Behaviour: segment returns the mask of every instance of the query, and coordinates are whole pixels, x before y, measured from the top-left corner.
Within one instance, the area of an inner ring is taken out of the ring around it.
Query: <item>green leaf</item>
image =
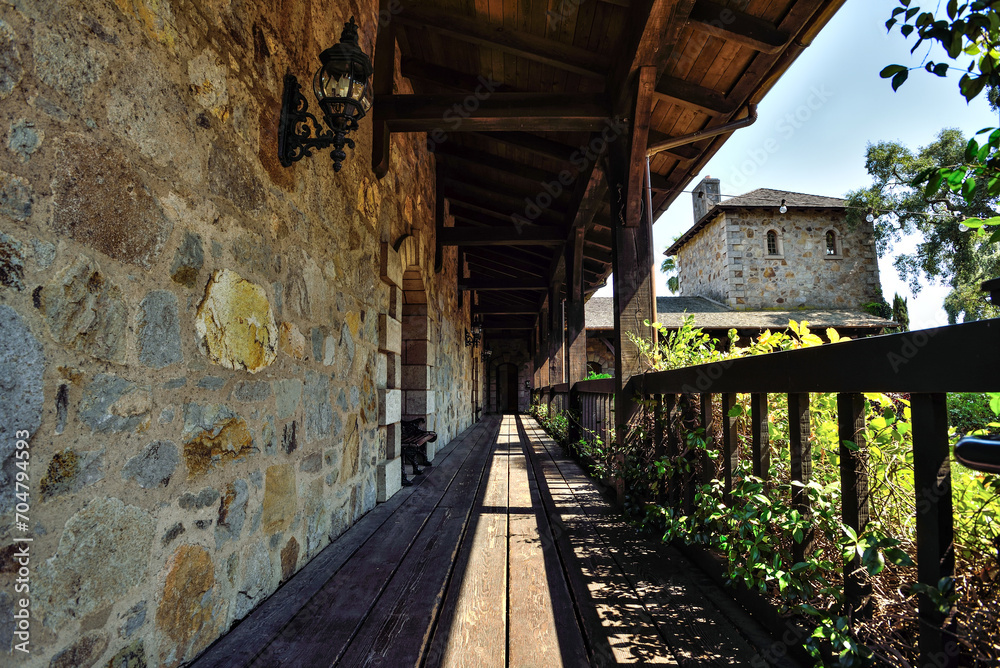
[[[898,566],[910,567],[915,565],[910,556],[904,551],[898,548],[893,547],[885,550],[885,555],[888,560],[895,565]]]
[[[894,91],[898,91],[900,87],[907,79],[909,74],[908,70],[904,70],[894,75],[892,79],[892,87]]]
[[[989,244],[1000,243],[1000,229],[997,229],[992,235],[988,241]]]
[[[901,72],[907,71],[907,67],[900,65],[889,65],[883,69],[880,73],[880,77],[884,79],[892,77]]]

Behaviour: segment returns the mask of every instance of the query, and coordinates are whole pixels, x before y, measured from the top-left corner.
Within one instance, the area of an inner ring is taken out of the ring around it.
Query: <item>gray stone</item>
[[[33,203],[32,190],[29,184],[23,179],[0,170],[0,214],[22,222],[31,216]]]
[[[7,591],[0,591],[0,652],[6,653],[11,651],[13,636],[15,630],[14,607],[14,602]]]
[[[239,381],[233,391],[233,395],[236,400],[246,403],[250,403],[266,401],[272,394],[271,384],[266,381]]]
[[[187,435],[197,432],[203,431],[212,432],[215,436],[219,425],[223,425],[232,418],[236,418],[239,416],[225,405],[215,404],[204,404],[186,403],[184,407],[184,428],[183,433]]]
[[[303,382],[296,378],[278,380],[274,386],[276,410],[278,419],[284,419],[292,416],[297,408],[302,394],[303,386]]]
[[[199,380],[198,385],[199,388],[217,391],[223,388],[226,382],[224,378],[212,376],[206,376]]]
[[[333,335],[328,335],[325,340],[324,347],[324,356],[322,361],[325,366],[333,366],[336,362],[336,352],[337,348],[336,341]]]
[[[212,257],[217,259],[221,257],[223,250],[222,245],[218,241],[214,240],[211,243],[211,253]]]
[[[44,401],[43,380],[45,361],[41,344],[33,335],[18,313],[8,306],[0,304],[0,395],[3,399],[0,403],[0,489],[12,489],[15,471],[17,431],[25,431],[33,435],[40,426]],[[5,518],[9,516],[15,500],[13,494],[1,494],[0,499],[0,510]]]
[[[147,605],[146,601],[140,601],[125,613],[125,622],[118,633],[124,638],[129,638],[144,625],[146,618],[146,609]]]
[[[46,98],[40,96],[34,100],[35,107],[48,115],[61,121],[65,121],[69,119],[69,115],[65,110]]]
[[[56,258],[56,247],[54,244],[37,239],[32,239],[32,247],[35,261],[38,265],[40,269],[47,269],[52,265]]]
[[[12,237],[0,232],[0,285],[13,288],[17,290],[22,290],[24,286],[23,280],[24,274],[24,256],[21,242]]]
[[[142,364],[158,369],[183,361],[177,299],[175,295],[168,291],[159,290],[148,293],[140,305],[138,336],[139,359]]]
[[[311,339],[313,355],[313,359],[317,361],[324,359],[324,342],[327,335],[326,329],[321,327],[314,327],[311,331]]]
[[[40,292],[41,308],[47,320],[50,333],[55,341],[99,359],[121,364],[125,361],[128,320],[124,297],[121,289],[108,278],[92,260],[80,255],[73,263],[58,273]]]
[[[122,599],[134,587],[145,580],[156,523],[151,515],[140,508],[126,504],[114,497],[93,499],[66,522],[55,554],[40,564],[37,574],[38,589],[33,591],[41,601],[38,609],[44,610],[43,624],[52,629],[64,628],[69,619],[82,619],[90,614]]]
[[[249,499],[249,492],[247,482],[242,479],[237,479],[227,485],[220,502],[215,531],[216,550],[229,541],[239,539],[246,517],[247,504]]]
[[[244,562],[244,576],[236,597],[234,609],[234,619],[241,619],[255,607],[266,595],[269,590],[272,576],[272,566],[269,553],[264,541],[259,541],[246,551]]]
[[[57,424],[54,432],[57,436],[64,432],[68,416],[68,386],[65,384],[60,384],[57,394],[56,401],[56,410]]]
[[[281,256],[270,245],[263,243],[258,237],[242,236],[234,241],[232,248],[234,259],[254,272],[266,274],[271,273],[276,274],[281,272]]]
[[[9,133],[8,146],[9,150],[20,157],[22,162],[27,162],[32,154],[38,149],[44,137],[43,133],[34,129],[34,124],[24,119],[21,119],[11,124]]]
[[[277,442],[275,424],[275,419],[273,415],[270,415],[265,418],[261,435],[262,445],[261,449],[268,455],[274,455],[277,451]]]
[[[172,379],[163,384],[162,388],[169,390],[173,389],[177,389],[185,386],[187,382],[187,379],[183,377]]]
[[[200,235],[185,230],[184,240],[177,250],[170,270],[172,281],[193,289],[197,282],[198,274],[204,263],[204,252]]]
[[[183,493],[178,502],[181,508],[187,510],[194,510],[204,508],[213,504],[220,496],[218,491],[209,487],[204,488],[196,495],[190,492]]]
[[[159,424],[168,424],[172,422],[175,417],[175,411],[171,408],[164,408],[161,412],[158,420]]]
[[[83,102],[84,93],[101,78],[107,67],[107,58],[104,53],[95,49],[77,35],[62,34],[49,26],[49,29],[37,31],[34,38],[33,51],[36,72],[43,83],[62,92],[79,103]]]
[[[337,400],[337,404],[340,409],[344,412],[348,411],[347,394],[344,389],[340,389],[338,393]]]
[[[146,386],[141,387],[117,376],[106,374],[98,374],[84,389],[78,412],[79,419],[94,432],[101,433],[134,431],[148,421],[151,407],[150,387]]]
[[[282,440],[282,448],[286,454],[289,454],[297,449],[297,423],[293,421],[284,426]]]
[[[165,533],[161,540],[161,545],[165,547],[176,538],[185,532],[185,529],[182,523],[178,522],[165,532]]]
[[[128,460],[122,470],[122,477],[126,479],[133,479],[144,489],[154,488],[161,485],[166,486],[177,467],[180,461],[177,447],[170,441],[155,441],[146,446],[142,452]]]
[[[259,469],[250,474],[250,481],[254,486],[258,490],[262,489],[264,484],[264,477],[262,472]]]
[[[67,449],[54,454],[50,460],[45,474],[39,484],[42,499],[47,499],[60,495],[75,492],[104,478],[104,450],[94,451],[78,451]]]
[[[347,323],[342,326],[341,333],[341,346],[346,358],[342,363],[341,367],[344,371],[344,376],[349,371],[353,363],[355,352],[355,345]]]
[[[0,19],[0,100],[7,98],[20,82],[23,76],[23,67],[19,51],[16,44],[16,36],[12,28],[5,22]]]
[[[239,211],[250,212],[258,210],[265,204],[265,191],[260,181],[254,172],[253,165],[260,164],[256,159],[250,160],[243,158],[236,152],[218,143],[213,143],[208,165],[209,185],[215,195],[229,199]]]
[[[302,460],[300,467],[300,471],[308,473],[314,473],[320,471],[322,467],[322,455],[319,453],[312,453]]]
[[[283,284],[279,281],[272,282],[272,289],[274,294],[273,305],[276,318],[282,318],[283,298]]]
[[[147,660],[143,640],[140,638],[122,649],[112,657],[105,668],[147,668]]]
[[[352,409],[356,409],[358,407],[360,400],[360,391],[357,385],[352,385],[350,388],[350,404]]]
[[[328,376],[311,371],[307,371],[304,395],[305,421],[305,442],[311,442],[330,435],[333,421],[333,410],[329,398],[329,392],[330,380]]]

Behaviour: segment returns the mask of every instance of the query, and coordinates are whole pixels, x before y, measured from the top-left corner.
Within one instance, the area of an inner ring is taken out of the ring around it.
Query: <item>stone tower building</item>
[[[693,195],[695,224],[664,253],[676,257],[681,295],[706,297],[738,310],[787,309],[856,309],[881,297],[873,224],[864,222],[854,228],[846,225],[846,202],[841,199],[768,189],[760,189],[722,202],[719,179],[706,178],[695,187]]]

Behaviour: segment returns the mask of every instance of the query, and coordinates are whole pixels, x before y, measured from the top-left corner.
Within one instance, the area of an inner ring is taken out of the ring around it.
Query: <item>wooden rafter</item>
[[[484,20],[425,6],[417,6],[407,3],[396,19],[407,25],[431,30],[451,38],[495,49],[513,55],[522,57],[586,77],[603,79],[607,72],[609,63],[607,58],[594,51],[566,44],[533,34],[496,25]]]
[[[738,109],[739,105],[728,99],[725,95],[714,89],[705,87],[674,77],[662,75],[656,87],[655,93],[658,97],[677,102],[712,115],[733,113]]]
[[[746,13],[709,0],[698,0],[690,14],[691,25],[695,29],[729,41],[738,43],[763,53],[775,54],[789,43],[790,36],[770,23]]]
[[[565,235],[563,231],[555,228],[522,226],[523,227],[510,226],[499,228],[447,228],[442,230],[441,243],[446,246],[462,246],[466,247],[479,246],[525,245],[559,245],[565,241]]]

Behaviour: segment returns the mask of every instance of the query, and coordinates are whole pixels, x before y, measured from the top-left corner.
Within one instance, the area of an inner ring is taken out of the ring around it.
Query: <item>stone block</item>
[[[376,389],[387,389],[388,387],[388,355],[384,353],[379,353],[377,356],[376,369]]]
[[[380,314],[378,319],[379,339],[379,350],[383,352],[398,354],[402,353],[402,327],[400,321],[385,314]]]
[[[400,390],[396,389],[379,389],[379,426],[386,425],[397,422],[401,419],[402,399],[402,394]]]
[[[435,412],[435,392],[432,390],[405,390],[404,393],[404,411],[406,414],[419,415],[429,414]]]
[[[425,340],[408,340],[404,342],[403,360],[403,364],[408,365],[421,365],[434,366],[434,344]]]
[[[386,369],[386,387],[389,389],[401,389],[401,358],[397,355],[388,355],[386,360],[387,364]]]
[[[402,389],[407,390],[427,390],[430,386],[431,376],[430,367],[420,364],[416,365],[404,364],[402,367]]]
[[[385,440],[385,458],[392,459],[398,457],[401,453],[401,426],[399,422],[386,425],[380,433]]]
[[[402,325],[406,332],[408,339],[428,339],[428,321],[426,315],[414,315],[408,314],[403,316]]]
[[[383,281],[391,286],[402,287],[402,266],[398,253],[386,242],[381,243],[380,262],[380,276]]]
[[[402,290],[397,287],[390,287],[389,314],[396,319],[401,319],[403,316],[403,295]]]
[[[398,457],[378,463],[377,468],[376,480],[377,494],[376,499],[379,503],[387,501],[390,498],[401,488],[401,459]]]

